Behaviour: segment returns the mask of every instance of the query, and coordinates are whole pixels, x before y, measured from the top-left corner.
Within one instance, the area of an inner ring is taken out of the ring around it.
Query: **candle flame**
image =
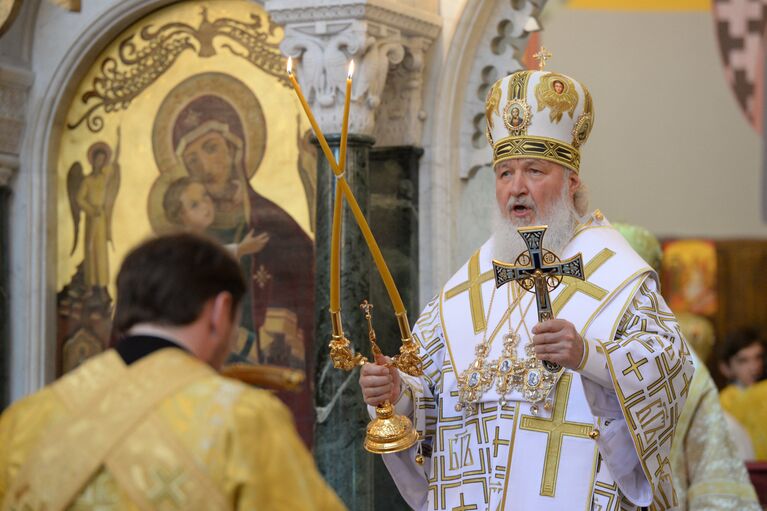
[[[347,74],[348,79],[351,79],[354,72],[354,60],[351,60],[349,64],[348,71],[348,76]]]
[[[292,57],[289,56],[287,63],[287,72],[289,75],[292,74]]]

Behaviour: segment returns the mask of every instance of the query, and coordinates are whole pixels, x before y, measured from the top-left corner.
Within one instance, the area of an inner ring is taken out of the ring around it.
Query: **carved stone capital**
[[[0,155],[9,155],[18,158],[26,114],[28,96],[32,81],[32,74],[28,71],[0,64]]]
[[[10,187],[11,182],[15,172],[11,167],[0,166],[0,189],[3,188]]]
[[[18,157],[0,155],[0,189],[10,187],[19,165]]]
[[[295,0],[268,0],[265,6],[273,21],[285,27],[285,36],[280,48],[285,54],[294,58],[297,78],[322,129],[330,134],[341,131],[348,60],[354,59],[355,65],[350,116],[350,132],[376,136],[379,145],[416,144],[420,142],[421,125],[424,117],[421,108],[422,79],[424,54],[441,29],[441,18],[437,14],[393,0],[340,0],[331,5],[322,0],[301,1]],[[376,115],[383,116],[377,124]]]

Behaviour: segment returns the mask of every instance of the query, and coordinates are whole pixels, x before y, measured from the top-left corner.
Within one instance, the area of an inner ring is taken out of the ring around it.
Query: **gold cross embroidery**
[[[495,429],[495,433],[494,438],[492,443],[494,448],[493,457],[498,457],[498,449],[500,445],[508,446],[511,442],[508,440],[502,440],[499,435],[500,427],[496,425]]]
[[[521,416],[520,429],[545,433],[547,437],[547,444],[544,465],[544,472],[539,495],[553,497],[555,494],[558,470],[563,440],[563,436],[571,436],[581,438],[589,438],[589,434],[593,428],[592,424],[573,422],[567,422],[565,418],[572,378],[572,374],[564,373],[557,386],[554,407],[551,418],[545,419],[533,416],[525,415]]]
[[[626,358],[630,365],[622,372],[624,376],[628,375],[631,372],[633,372],[640,382],[643,380],[643,376],[639,370],[640,367],[648,363],[648,359],[644,358],[638,361],[634,361],[632,353],[627,353]]]
[[[467,511],[478,510],[477,506],[473,504],[469,505],[464,504],[464,495],[462,492],[460,495],[460,506],[456,507],[453,507],[452,511]]]
[[[686,373],[682,373],[682,375],[684,383],[683,389],[681,390],[680,395],[686,398],[688,396],[690,387],[691,380],[687,375]]]
[[[492,269],[480,274],[479,251],[476,251],[469,260],[468,269],[468,280],[447,291],[445,295],[446,300],[452,298],[465,291],[469,291],[470,308],[473,326],[475,334],[485,330],[486,326],[484,314],[485,314],[481,286],[485,282],[494,278],[494,273]]]
[[[170,473],[160,469],[151,469],[149,474],[153,482],[152,488],[148,490],[148,499],[156,506],[168,499],[175,508],[180,508],[186,500],[186,494],[182,486],[186,480],[186,476],[181,468],[170,472]]]
[[[592,298],[600,301],[607,295],[608,291],[588,281],[592,274],[616,254],[612,250],[605,248],[596,255],[585,265],[584,270],[585,280],[581,280],[564,276],[563,285],[565,286],[554,300],[552,306],[556,316],[562,309],[577,292],[581,292]]]

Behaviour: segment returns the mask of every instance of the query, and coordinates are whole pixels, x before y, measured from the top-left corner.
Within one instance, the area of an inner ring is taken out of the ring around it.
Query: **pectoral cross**
[[[580,253],[564,261],[560,261],[559,257],[544,248],[542,242],[547,226],[535,226],[517,229],[527,245],[527,251],[520,254],[514,264],[493,260],[496,284],[497,288],[511,281],[517,281],[525,290],[535,293],[539,322],[553,319],[554,315],[549,293],[558,287],[563,277],[567,275],[584,281],[583,261]],[[557,372],[562,367],[557,364],[547,361],[542,361],[548,371]]]

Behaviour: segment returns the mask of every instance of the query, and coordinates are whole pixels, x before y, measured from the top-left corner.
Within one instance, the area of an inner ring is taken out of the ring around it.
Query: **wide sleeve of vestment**
[[[443,365],[446,357],[446,345],[440,319],[439,297],[428,303],[418,320],[413,331],[414,339],[418,342],[423,363],[424,375],[418,378],[401,373],[403,383],[401,396],[395,405],[396,413],[410,417],[424,441],[408,449],[397,453],[383,455],[383,459],[402,497],[412,508],[418,510],[423,509],[426,503],[429,483],[429,463],[420,464],[415,461],[420,448],[425,456],[430,456],[437,420],[437,405],[441,386]],[[375,417],[375,408],[369,407],[370,416]]]
[[[234,486],[233,491],[226,492],[235,500],[232,508],[239,510],[268,509],[280,509],[302,511],[331,511],[347,509],[320,475],[310,454],[299,438],[289,411],[282,403],[266,392],[248,388],[235,407],[233,432],[228,446],[227,481]]]
[[[744,464],[738,456],[719,403],[716,387],[704,365],[698,363],[690,389],[688,401],[679,419],[671,456],[674,480],[681,508],[699,511],[713,511],[725,509],[735,509],[747,511],[757,511],[761,509]]]
[[[658,292],[656,280],[651,276],[639,278],[633,288],[634,292],[611,340],[584,337],[586,355],[578,370],[584,378],[584,389],[593,414],[604,419],[602,433],[597,441],[602,456],[623,493],[636,505],[647,506],[653,502],[658,509],[673,508],[674,496],[669,457],[676,424],[685,402],[694,371],[690,355],[675,318]]]

